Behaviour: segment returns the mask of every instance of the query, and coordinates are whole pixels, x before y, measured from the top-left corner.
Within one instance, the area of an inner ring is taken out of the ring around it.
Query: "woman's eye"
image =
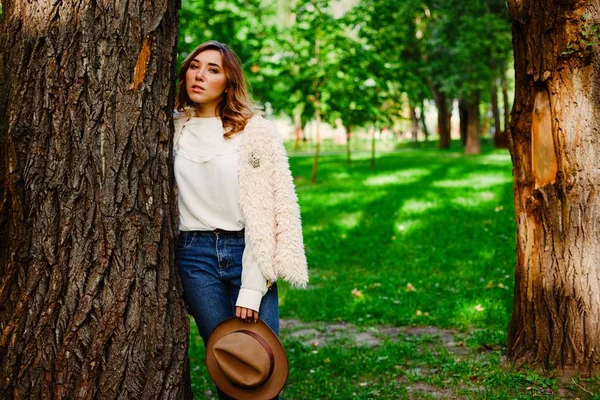
[[[192,65],[191,64],[190,69],[198,69],[198,66],[196,65]]]
[[[212,73],[217,73],[220,72],[216,69],[210,69],[208,70]]]

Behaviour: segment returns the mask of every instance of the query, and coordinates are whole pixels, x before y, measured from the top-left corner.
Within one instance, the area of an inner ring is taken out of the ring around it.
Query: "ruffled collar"
[[[238,135],[235,135],[231,138],[225,138],[221,119],[218,117],[205,118],[193,117],[186,121],[183,125],[179,139],[174,149],[175,153],[185,158],[198,163],[205,163],[219,156],[236,153],[239,147]]]

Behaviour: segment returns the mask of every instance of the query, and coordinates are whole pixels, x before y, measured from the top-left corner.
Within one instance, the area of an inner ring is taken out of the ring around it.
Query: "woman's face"
[[[222,98],[227,85],[227,78],[223,69],[222,56],[220,52],[216,50],[209,49],[201,52],[193,59],[186,73],[186,89],[189,97],[197,106],[200,116],[216,116],[215,110]]]

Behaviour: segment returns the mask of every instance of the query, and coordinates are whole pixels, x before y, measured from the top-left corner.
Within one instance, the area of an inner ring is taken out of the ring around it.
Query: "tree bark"
[[[481,150],[480,141],[480,129],[479,125],[480,121],[479,102],[479,93],[477,92],[466,102],[465,106],[468,118],[467,129],[467,134],[465,146],[465,154],[480,154]]]
[[[600,371],[600,219],[600,106],[598,101],[600,90],[600,55],[597,43],[590,43],[589,32],[600,23],[600,1],[563,2],[524,0],[508,0],[513,25],[513,44],[515,53],[516,97],[511,120],[510,149],[513,160],[515,181],[515,207],[517,227],[517,258],[514,306],[509,329],[508,356],[518,363],[525,362],[559,370],[566,374],[576,373],[586,375]]]
[[[469,106],[468,102],[464,99],[459,99],[458,103],[459,119],[459,129],[461,141],[463,146],[466,146],[469,126]]]
[[[294,116],[294,132],[295,144],[294,149],[295,151],[299,151],[302,138],[303,131],[302,124],[301,115],[301,111],[295,111]]]
[[[425,139],[426,143],[428,141],[429,137],[429,133],[428,128],[426,123],[425,112],[425,107],[423,103],[421,103],[420,112],[420,120]]]
[[[498,89],[497,78],[493,79],[491,98],[492,111],[494,122],[494,144],[496,148],[504,148],[508,147],[508,142],[506,132],[502,130],[501,125],[500,111],[499,107],[498,98]]]
[[[313,163],[311,178],[311,184],[315,184],[318,170],[321,138],[320,133],[321,119],[321,115],[319,107],[320,107],[318,103],[315,107],[315,122],[316,126],[315,153]]]
[[[504,67],[501,74],[501,84],[503,101],[504,117],[504,128],[502,132],[503,137],[501,141],[506,142],[506,148],[509,144],[510,117],[510,107],[508,93],[508,82],[506,76],[506,71]]]
[[[504,110],[504,130],[501,126],[500,109],[498,99],[498,83],[497,85],[498,78],[494,78],[492,92],[492,103],[493,109],[495,130],[494,137],[494,144],[496,148],[508,148],[508,130],[509,116],[508,93],[507,85],[504,68],[500,68],[500,86],[502,91]]]
[[[418,140],[419,122],[416,111],[416,107],[410,106],[411,122],[411,139],[416,142]]]
[[[439,147],[442,149],[448,149],[450,146],[450,128],[448,107],[447,102],[446,95],[433,86],[432,91],[434,95],[434,100],[436,104],[438,111],[438,133],[440,138],[440,142]]]
[[[191,397],[187,368],[188,316],[181,298],[180,284],[174,260],[174,238],[177,209],[172,187],[171,144],[175,52],[179,1],[151,4],[135,0],[127,2],[40,2],[4,0],[0,38],[0,210],[0,391],[4,398],[43,399],[179,399]]]

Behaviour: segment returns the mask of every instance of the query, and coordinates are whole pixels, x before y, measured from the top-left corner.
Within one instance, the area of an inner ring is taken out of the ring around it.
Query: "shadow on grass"
[[[291,160],[301,203],[306,247],[311,273],[310,290],[287,290],[282,293],[282,314],[303,320],[342,321],[366,324],[390,324],[394,325],[431,324],[443,327],[482,328],[505,331],[511,305],[515,251],[510,158],[507,152],[486,149],[482,155],[466,157],[457,151],[442,152],[434,149],[410,150],[378,157],[375,171],[370,171],[368,158],[355,160],[353,167],[346,167],[343,157],[329,157],[321,160],[317,185],[307,184],[312,160],[307,158],[295,158]]]
[[[344,155],[322,157],[317,185],[309,185],[312,162],[311,157],[292,157],[291,162],[302,210],[305,241],[311,276],[309,289],[297,290],[280,285],[281,318],[298,321],[305,333],[284,327],[282,335],[290,363],[290,378],[281,399],[393,399],[432,398],[472,399],[591,398],[600,390],[600,379],[561,384],[555,377],[526,370],[514,370],[505,364],[503,355],[512,300],[515,257],[515,235],[510,157],[507,152],[485,147],[481,156],[463,156],[459,147],[443,152],[436,149],[408,149],[378,157],[376,171],[370,171],[368,156],[356,158],[352,167],[346,167]],[[189,352],[195,398],[215,398],[204,365],[204,348],[193,325]],[[367,333],[379,337],[379,343],[370,347],[343,335],[363,335]],[[325,339],[334,327],[342,335],[334,340]]]

